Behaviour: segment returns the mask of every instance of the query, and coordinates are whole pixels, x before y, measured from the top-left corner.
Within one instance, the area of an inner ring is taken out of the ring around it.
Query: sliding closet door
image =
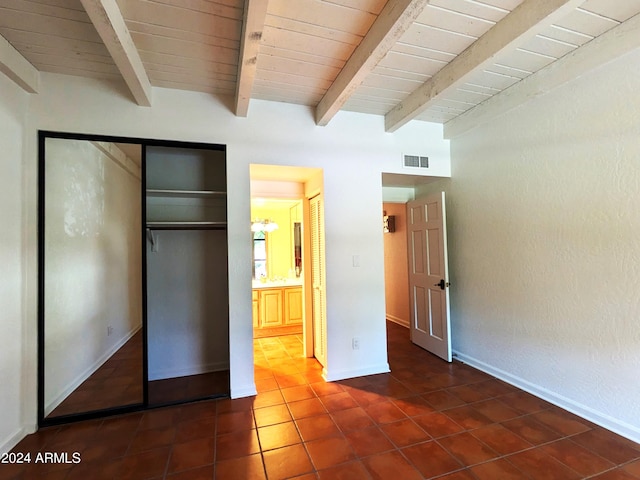
[[[150,405],[161,405],[229,395],[228,285],[227,264],[226,201],[226,161],[223,147],[219,150],[162,146],[146,146],[146,211],[147,245],[146,251],[148,375],[148,400]]]
[[[141,202],[140,145],[136,145],[72,138],[59,138],[40,134],[40,217],[39,388],[39,423],[46,424],[141,405],[143,401],[142,313],[141,238]]]

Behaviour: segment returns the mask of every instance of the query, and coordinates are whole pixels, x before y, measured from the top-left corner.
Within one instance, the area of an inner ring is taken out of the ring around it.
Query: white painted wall
[[[22,380],[24,371],[23,358],[23,335],[25,322],[23,295],[23,273],[22,260],[25,253],[23,246],[24,235],[23,228],[23,212],[22,199],[25,194],[23,187],[23,168],[25,155],[23,144],[25,138],[29,97],[25,92],[3,75],[0,75],[0,156],[0,216],[2,223],[0,230],[0,263],[2,270],[0,277],[0,331],[0,386],[0,452],[5,452],[26,433],[24,429]],[[35,330],[36,318],[29,318],[30,328]]]
[[[154,107],[145,108],[134,105],[122,85],[51,74],[42,74],[41,93],[31,99],[34,128],[76,132],[219,143],[228,145],[228,205],[231,392],[236,397],[254,393],[252,339],[251,268],[251,245],[248,233],[250,218],[250,192],[249,163],[322,167],[324,172],[327,259],[328,369],[332,379],[360,373],[384,371],[387,367],[384,314],[384,286],[382,230],[380,226],[382,198],[381,172],[402,173],[401,154],[406,151],[419,151],[429,155],[431,167],[425,174],[443,176],[450,175],[448,141],[442,140],[442,126],[418,122],[394,134],[384,133],[383,118],[345,112],[338,114],[328,127],[316,127],[310,108],[252,100],[248,118],[236,118],[227,106],[208,94],[180,92],[166,89],[154,89]],[[34,188],[24,193],[32,223],[36,217]],[[351,337],[360,336],[360,351],[351,350]],[[34,284],[27,293],[33,299],[36,273],[32,268],[28,273]],[[361,267],[352,268],[352,255],[360,255]],[[35,328],[35,318],[28,318],[27,329]],[[27,379],[35,383],[35,372]],[[30,185],[35,182],[30,169]]]
[[[127,171],[89,141],[48,138],[45,143],[46,158],[45,177],[45,415],[47,415],[133,335],[141,327],[141,298],[140,181],[139,170]]]
[[[508,114],[452,140],[452,177],[448,186],[449,253],[450,251],[453,348],[463,359],[630,438],[640,442],[640,329],[638,319],[640,300],[640,100],[640,51],[634,52],[555,91],[539,97]]]

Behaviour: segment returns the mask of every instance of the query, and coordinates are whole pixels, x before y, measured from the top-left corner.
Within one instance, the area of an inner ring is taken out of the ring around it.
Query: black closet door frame
[[[148,394],[147,288],[146,215],[146,150],[148,146],[197,149],[223,151],[226,159],[226,145],[194,142],[89,134],[43,130],[38,130],[38,185],[37,208],[38,215],[37,228],[38,251],[37,256],[38,271],[37,342],[37,412],[38,428],[93,419],[162,407],[167,405],[149,405]],[[142,291],[141,295],[142,329],[143,335],[142,364],[143,376],[142,380],[143,398],[141,403],[48,418],[44,417],[45,393],[45,308],[45,247],[45,162],[46,151],[45,146],[47,138],[136,144],[141,146],[141,184],[140,191],[141,223],[140,227]],[[175,403],[189,403],[189,400]]]

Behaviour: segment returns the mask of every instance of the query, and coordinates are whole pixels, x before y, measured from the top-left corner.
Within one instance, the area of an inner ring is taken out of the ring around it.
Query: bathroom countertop
[[[274,280],[263,282],[257,280],[253,280],[252,285],[253,289],[278,288],[293,287],[298,287],[302,286],[302,279],[298,278],[294,278],[295,279]]]

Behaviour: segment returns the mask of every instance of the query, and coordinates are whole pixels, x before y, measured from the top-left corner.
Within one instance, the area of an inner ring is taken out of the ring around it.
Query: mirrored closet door
[[[62,420],[93,412],[143,405],[143,348],[141,202],[141,145],[40,134],[40,314],[39,344],[40,360],[40,420]]]

